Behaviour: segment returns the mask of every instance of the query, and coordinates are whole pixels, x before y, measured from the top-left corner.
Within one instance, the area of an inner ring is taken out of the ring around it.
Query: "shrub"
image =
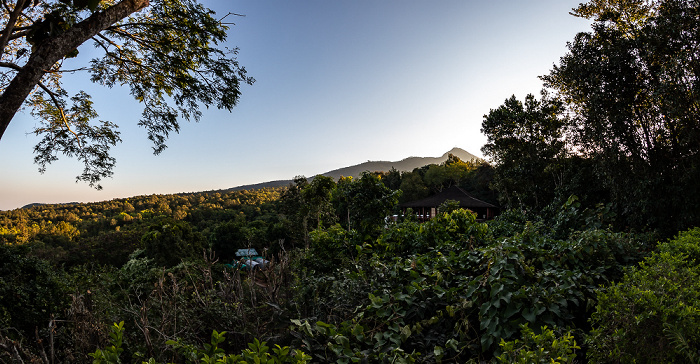
[[[46,328],[54,315],[59,315],[68,305],[68,291],[65,284],[65,276],[59,271],[53,269],[45,262],[39,259],[25,256],[19,249],[10,246],[0,245],[0,328],[5,329],[12,328],[26,337],[35,337],[35,330]]]
[[[355,246],[351,241],[351,234],[347,233],[338,223],[327,229],[319,229],[313,230],[310,234],[311,242],[311,246],[305,257],[303,264],[310,269],[318,273],[327,273],[335,270],[342,265],[345,260],[352,259],[356,252]]]
[[[620,282],[609,287],[598,294],[598,304],[592,318],[594,328],[588,337],[587,342],[590,347],[588,355],[592,362],[628,362],[645,363],[668,362],[697,362],[700,347],[700,267],[697,263],[700,256],[700,227],[680,234],[674,239],[659,245],[658,251],[634,268],[628,270]]]
[[[421,225],[420,231],[429,247],[440,247],[444,250],[448,250],[452,247],[457,250],[465,248],[473,249],[484,245],[488,231],[488,225],[476,222],[476,215],[468,210],[462,209],[458,209],[447,213],[440,214],[433,219]]]
[[[390,226],[380,237],[377,242],[378,248],[382,249],[385,255],[390,256],[401,256],[414,254],[428,250],[428,246],[426,240],[419,235],[420,226],[419,222],[407,220]],[[379,255],[382,251],[378,251]]]
[[[572,363],[576,357],[575,350],[580,349],[570,332],[557,336],[554,330],[547,328],[547,326],[542,327],[541,333],[537,334],[526,324],[521,327],[522,340],[517,340],[509,341],[501,340],[500,347],[503,353],[496,358],[500,363],[535,364],[535,363],[550,364],[557,364]]]
[[[245,364],[250,363],[301,364],[309,362],[311,358],[302,351],[295,350],[277,345],[271,349],[267,344],[256,339],[248,345],[248,349],[242,350],[240,355],[234,354],[227,354],[219,345],[225,342],[225,332],[218,332],[214,330],[211,336],[211,342],[203,344],[203,350],[192,345],[183,344],[180,340],[170,340],[166,343],[178,351],[187,363],[217,364],[232,363]],[[123,351],[122,346],[123,342],[124,322],[112,324],[110,336],[110,345],[102,349],[98,349],[89,355],[94,358],[93,364],[116,364],[121,363],[120,356]],[[152,357],[147,361],[143,361],[144,364],[157,364],[156,360]]]

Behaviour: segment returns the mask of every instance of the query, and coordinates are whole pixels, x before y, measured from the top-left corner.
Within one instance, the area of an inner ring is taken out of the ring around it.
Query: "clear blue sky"
[[[82,170],[80,164],[65,157],[50,166],[45,174],[38,174],[31,150],[38,139],[28,134],[36,123],[27,113],[16,116],[0,142],[0,210],[14,209],[33,202],[53,203],[99,201],[138,195],[202,191],[317,174],[371,160],[398,160],[411,156],[436,157],[457,146],[479,156],[486,139],[479,131],[483,116],[513,94],[522,99],[528,93],[538,94],[542,86],[537,76],[546,74],[566,51],[566,44],[577,32],[590,30],[589,23],[568,14],[579,2],[567,0],[509,1],[427,0],[298,0],[203,1],[221,15],[232,11],[246,16],[229,18],[237,24],[230,30],[229,45],[240,47],[239,61],[258,82],[244,88],[240,104],[232,113],[206,109],[200,123],[183,123],[181,133],[172,136],[164,153],[154,157],[144,131],[136,126],[142,107],[123,89],[109,89],[93,86],[83,76],[67,75],[65,79],[71,93],[82,89],[91,93],[101,119],[119,123],[123,141],[112,152],[118,158],[114,177],[103,181],[104,190],[96,191],[74,179]],[[91,44],[80,48],[83,57],[93,51]]]

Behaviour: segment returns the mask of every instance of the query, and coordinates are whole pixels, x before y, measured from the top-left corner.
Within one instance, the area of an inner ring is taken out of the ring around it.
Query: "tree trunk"
[[[110,26],[149,5],[149,0],[123,0],[101,12],[95,13],[61,34],[42,41],[31,54],[25,66],[18,72],[0,97],[0,140],[9,124],[26,99],[38,84],[45,73],[59,60],[95,35]]]

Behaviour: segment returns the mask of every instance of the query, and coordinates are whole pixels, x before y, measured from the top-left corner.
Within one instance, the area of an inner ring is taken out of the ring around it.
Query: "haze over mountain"
[[[387,172],[394,168],[401,172],[411,171],[416,168],[431,164],[440,164],[447,160],[450,154],[454,155],[464,161],[469,161],[479,159],[476,156],[460,148],[456,147],[438,157],[409,157],[399,161],[368,161],[363,163],[326,172],[320,174],[337,179],[349,176],[356,178],[366,171],[375,172]],[[292,180],[279,180],[235,187],[225,191],[231,191],[270,187],[284,187],[292,183]]]

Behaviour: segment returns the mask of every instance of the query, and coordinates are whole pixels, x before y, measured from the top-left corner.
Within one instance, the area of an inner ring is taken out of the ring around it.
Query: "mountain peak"
[[[364,171],[374,172],[378,171],[387,172],[393,168],[401,172],[409,172],[421,167],[432,164],[440,164],[446,161],[450,154],[456,156],[463,161],[469,161],[479,159],[476,156],[458,147],[454,147],[449,151],[438,157],[409,157],[402,160],[393,162],[389,161],[371,161],[348,167],[337,169],[322,174],[337,180],[341,177],[347,177],[351,176],[355,178],[359,177]],[[293,181],[289,180],[280,180],[250,185],[235,187],[224,191],[269,187],[281,187],[289,185]]]
[[[441,157],[446,158],[451,154],[458,157],[459,158],[463,161],[468,161],[476,159],[479,159],[476,156],[460,148],[456,147],[455,147],[446,153]]]
[[[360,176],[362,172],[368,171],[372,172],[379,171],[387,172],[393,168],[401,172],[406,172],[431,164],[439,164],[445,162],[451,154],[457,157],[463,161],[471,161],[479,158],[472,154],[458,147],[454,147],[449,151],[445,153],[440,157],[410,157],[397,162],[383,161],[370,161],[356,165],[334,170],[322,174],[337,180],[342,176],[351,176],[356,177]]]

